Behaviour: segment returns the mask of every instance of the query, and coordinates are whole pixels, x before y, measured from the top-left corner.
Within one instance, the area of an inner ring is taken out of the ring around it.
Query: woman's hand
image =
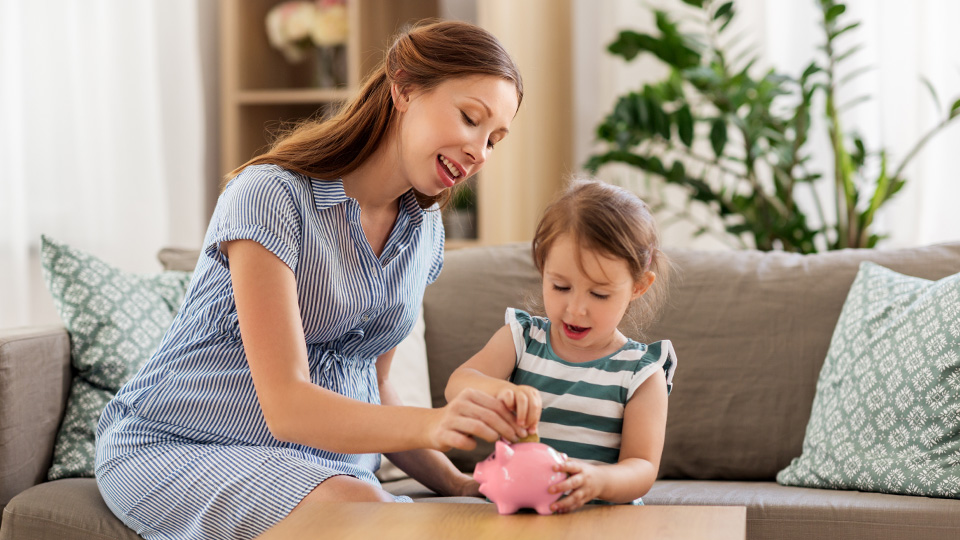
[[[499,400],[481,391],[473,389],[466,389],[460,393],[443,408],[434,410],[438,413],[429,427],[428,436],[429,447],[445,452],[452,448],[471,450],[477,446],[474,438],[480,438],[489,442],[493,442],[501,438],[514,442],[526,434],[526,430],[518,425],[513,413]]]
[[[565,480],[549,487],[549,493],[566,493],[566,495],[551,505],[551,510],[558,513],[567,513],[578,509],[592,500],[600,497],[605,486],[605,482],[602,467],[574,459],[567,459],[562,463],[555,465],[553,470],[565,472],[570,476]]]
[[[512,387],[501,390],[497,395],[497,399],[501,402],[510,410],[514,412],[516,420],[519,426],[524,428],[530,433],[536,433],[542,410],[542,402],[539,390],[531,386],[523,385],[511,385]],[[520,437],[526,437],[526,433]]]

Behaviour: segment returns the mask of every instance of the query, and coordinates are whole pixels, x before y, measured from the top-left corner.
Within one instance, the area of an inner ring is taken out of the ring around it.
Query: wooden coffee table
[[[500,516],[493,504],[447,503],[352,503],[308,502],[302,507],[262,535],[259,540],[304,539],[318,538],[375,540],[474,539],[506,540],[511,539],[537,540],[584,539],[597,538],[615,540],[639,539],[676,540],[745,540],[746,507],[693,506],[588,506],[570,514],[542,516],[534,513],[523,513]]]

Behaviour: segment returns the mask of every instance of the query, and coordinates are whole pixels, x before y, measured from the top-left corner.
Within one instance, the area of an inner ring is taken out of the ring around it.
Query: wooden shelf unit
[[[405,25],[426,18],[437,18],[440,13],[439,0],[347,0],[350,31],[347,46],[347,84],[344,88],[324,89],[313,87],[313,63],[308,60],[298,64],[290,64],[268,41],[265,28],[266,14],[282,0],[220,0],[221,78],[221,142],[220,173],[225,174],[265,149],[270,141],[271,133],[285,124],[316,115],[327,115],[356,93],[362,80],[379,65],[383,52],[399,29]]]

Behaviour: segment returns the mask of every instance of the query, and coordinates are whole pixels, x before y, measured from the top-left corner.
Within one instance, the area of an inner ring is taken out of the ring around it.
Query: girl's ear
[[[644,294],[654,282],[656,278],[655,272],[650,271],[646,271],[640,278],[635,281],[631,300],[635,300]]]

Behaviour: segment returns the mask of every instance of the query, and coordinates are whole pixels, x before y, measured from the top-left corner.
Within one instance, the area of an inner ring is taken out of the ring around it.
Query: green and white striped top
[[[649,345],[630,340],[615,353],[593,361],[576,363],[565,361],[556,355],[550,343],[550,320],[532,316],[521,310],[510,308],[506,311],[506,322],[511,328],[517,353],[517,361],[511,382],[536,387],[541,393],[543,408],[539,429],[540,441],[571,457],[597,463],[616,463],[619,458],[623,418],[625,406],[636,390],[648,377],[661,368],[665,371],[668,394],[672,388],[672,380],[677,362],[672,343],[666,339]]]

